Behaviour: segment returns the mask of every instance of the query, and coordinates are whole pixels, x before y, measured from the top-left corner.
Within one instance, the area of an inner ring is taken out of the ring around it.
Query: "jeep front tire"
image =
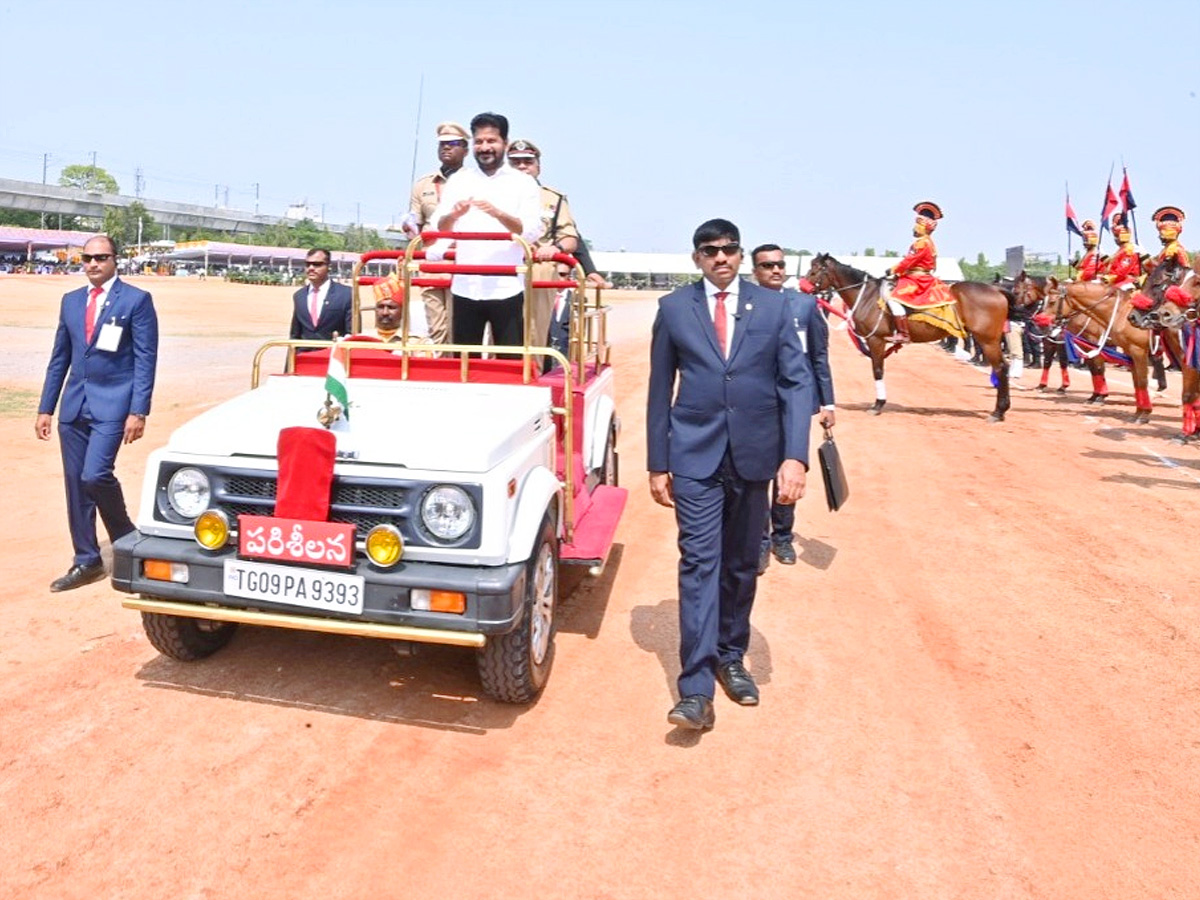
[[[524,600],[520,619],[516,627],[507,634],[491,636],[477,655],[478,670],[484,691],[493,698],[507,703],[528,703],[536,699],[544,687],[553,661],[558,583],[558,542],[552,511],[548,511],[542,522],[538,537],[527,565]]]

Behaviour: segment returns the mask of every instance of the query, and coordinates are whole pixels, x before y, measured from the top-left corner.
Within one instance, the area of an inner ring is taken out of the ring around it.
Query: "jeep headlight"
[[[421,503],[421,519],[426,529],[436,538],[443,541],[453,541],[459,539],[471,529],[475,521],[476,513],[473,502],[467,492],[457,486],[449,485],[439,485],[427,491]]]
[[[171,476],[167,485],[167,499],[172,509],[179,515],[187,519],[195,519],[210,506],[211,495],[210,482],[206,473],[194,467],[182,467]]]

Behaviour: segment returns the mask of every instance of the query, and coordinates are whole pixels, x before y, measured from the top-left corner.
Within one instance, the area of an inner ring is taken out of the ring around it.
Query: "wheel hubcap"
[[[531,611],[531,651],[533,662],[539,666],[544,660],[549,648],[553,622],[554,604],[556,591],[554,557],[551,543],[543,543],[540,547],[533,576],[534,586]]]

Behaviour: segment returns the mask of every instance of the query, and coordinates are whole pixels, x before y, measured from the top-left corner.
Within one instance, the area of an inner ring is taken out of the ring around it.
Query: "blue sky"
[[[279,214],[293,201],[325,208],[326,220],[388,225],[406,210],[416,136],[418,175],[435,167],[435,124],[492,109],[510,117],[513,138],[530,138],[543,150],[543,182],[567,192],[583,233],[601,250],[686,251],[695,225],[722,215],[740,224],[744,240],[839,253],[906,248],[915,201],[935,199],[947,214],[936,235],[943,255],[1001,261],[1006,246],[1065,253],[1064,183],[1081,218],[1097,216],[1110,166],[1129,168],[1142,246],[1158,246],[1148,216],[1158,205],[1177,204],[1200,219],[1200,168],[1193,149],[1200,137],[1200,55],[1187,48],[1193,24],[1178,6],[1159,14],[1117,2],[901,3],[633,2],[547,3],[314,2],[90,3],[0,1],[5,102],[0,118],[0,176],[40,182],[46,152],[52,183],[64,165],[98,160],[130,195],[141,167],[147,196],[209,204],[228,189],[229,206],[253,210],[257,182],[261,212]],[[418,130],[418,86],[425,86]]]

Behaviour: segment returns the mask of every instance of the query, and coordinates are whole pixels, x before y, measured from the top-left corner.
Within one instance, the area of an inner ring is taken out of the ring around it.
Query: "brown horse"
[[[1092,346],[1084,356],[1090,358],[1116,346],[1128,356],[1135,390],[1135,411],[1132,421],[1136,423],[1148,423],[1152,412],[1148,383],[1150,344],[1150,333],[1129,321],[1132,291],[1122,291],[1101,282],[1070,282],[1061,284],[1051,275],[1047,280],[1048,307],[1057,324],[1066,328],[1069,322],[1075,327],[1068,328],[1072,335]]]
[[[882,279],[870,277],[864,272],[844,264],[823,252],[814,258],[806,277],[815,293],[837,293],[849,311],[849,318],[856,344],[871,358],[876,387],[876,400],[870,412],[879,414],[886,402],[886,389],[884,381],[884,359],[897,345],[887,340],[896,332],[891,314],[880,301]],[[988,418],[990,422],[1002,421],[1011,404],[1008,377],[1008,366],[1001,347],[1005,323],[1016,302],[994,286],[976,282],[961,282],[950,286],[959,320],[980,346],[986,361],[991,368],[997,392],[995,409]],[[909,329],[912,343],[936,342],[946,337],[947,332],[932,324],[913,320],[910,316]]]
[[[1200,427],[1200,296],[1200,255],[1190,269],[1167,261],[1156,268],[1148,276],[1144,291],[1155,303],[1151,310],[1130,315],[1134,322],[1143,322],[1159,334],[1173,357],[1179,362],[1182,375],[1181,405],[1182,409],[1182,430],[1177,440],[1186,443],[1196,439]]]
[[[1041,342],[1042,372],[1037,391],[1048,391],[1049,374],[1056,358],[1060,367],[1060,386],[1057,393],[1066,393],[1070,383],[1067,341],[1062,328],[1054,328],[1052,317],[1045,313],[1047,276],[1034,276],[1022,271],[1013,282],[1013,290],[1019,307],[1030,311],[1031,319],[1027,327],[1032,335]],[[1093,391],[1086,404],[1103,404],[1107,398],[1108,390],[1105,374],[1105,361],[1098,355],[1084,360],[1091,375]],[[1087,318],[1077,313],[1064,327],[1068,331],[1084,327]]]

